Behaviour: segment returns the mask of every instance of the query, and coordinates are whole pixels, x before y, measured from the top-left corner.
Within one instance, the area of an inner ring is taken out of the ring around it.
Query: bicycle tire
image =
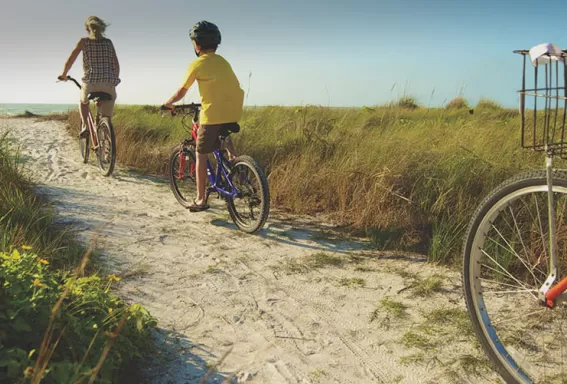
[[[547,255],[549,250],[546,170],[523,173],[506,181],[493,190],[480,204],[469,224],[463,247],[463,286],[466,305],[474,330],[485,352],[507,383],[567,382],[563,364],[567,351],[563,351],[566,336],[554,332],[555,327],[567,329],[567,306],[561,305],[554,309],[545,308],[538,303],[537,292],[545,280],[549,271]],[[567,233],[560,225],[564,225],[567,211],[567,174],[564,170],[553,171],[553,190],[555,199],[558,251],[567,249]],[[560,268],[556,283],[565,276],[565,268]],[[539,345],[534,344],[540,340],[544,346],[543,351]],[[565,258],[558,252],[559,259]],[[560,353],[559,360],[554,359]]]
[[[79,146],[81,155],[82,163],[87,164],[89,159],[90,153],[90,136],[85,136],[87,137],[79,137]]]
[[[100,170],[104,176],[110,176],[113,172],[116,160],[116,141],[113,127],[110,121],[107,117],[102,117],[97,127],[98,141],[99,146],[97,150],[97,157]]]
[[[168,170],[170,185],[172,191],[176,199],[183,207],[188,208],[192,203],[191,196],[195,195],[196,191],[196,177],[195,173],[196,167],[196,162],[195,151],[193,147],[183,147],[182,150],[178,144],[172,151],[170,158]],[[183,172],[182,183],[179,178],[180,152],[186,156],[186,161]]]
[[[268,218],[270,205],[269,188],[268,183],[263,171],[256,161],[249,156],[243,155],[235,159],[228,178],[239,192],[240,196],[234,198],[226,197],[227,209],[231,218],[240,230],[248,233],[252,233],[256,232],[262,228]],[[251,211],[246,215],[238,210],[235,200],[239,201],[243,201],[245,209]],[[249,175],[253,175],[256,180],[255,184],[247,178],[243,178],[244,170]],[[258,207],[258,212],[255,216],[253,208]]]

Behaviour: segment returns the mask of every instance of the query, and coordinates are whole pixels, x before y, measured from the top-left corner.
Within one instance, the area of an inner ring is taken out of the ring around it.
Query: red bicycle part
[[[179,152],[180,159],[179,159],[178,178],[180,180],[182,180],[183,176],[184,169],[186,160],[186,156],[183,152],[183,148],[181,145],[181,148]]]
[[[197,132],[199,128],[199,124],[197,122],[193,122],[192,127],[191,133],[192,137],[196,144],[197,140]]]
[[[567,277],[565,277],[548,291],[545,296],[547,306],[551,308],[555,306],[555,299],[560,295],[567,290]]]

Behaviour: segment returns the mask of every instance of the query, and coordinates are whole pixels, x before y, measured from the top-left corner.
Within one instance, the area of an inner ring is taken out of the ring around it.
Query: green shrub
[[[45,201],[35,195],[33,185],[24,175],[25,171],[17,155],[7,147],[6,137],[0,139],[0,383],[22,383],[26,378],[33,383],[71,383],[94,375],[100,383],[118,382],[121,371],[153,346],[149,333],[155,322],[141,305],[128,306],[110,292],[111,286],[120,279],[113,275],[102,277],[85,270],[90,254],[67,233],[53,224],[54,218]]]

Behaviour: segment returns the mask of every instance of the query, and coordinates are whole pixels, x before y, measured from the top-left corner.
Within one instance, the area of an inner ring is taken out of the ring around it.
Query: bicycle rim
[[[192,196],[195,196],[196,192],[196,169],[195,154],[193,148],[184,148],[180,151],[179,146],[174,149],[170,158],[169,169],[169,174],[170,186],[175,197],[181,205],[187,208],[192,202]],[[184,156],[184,165],[180,176],[180,164],[182,159],[181,156]]]
[[[239,228],[245,232],[252,233],[257,231],[262,228],[268,217],[269,211],[269,190],[267,181],[262,170],[254,159],[248,156],[241,156],[236,159],[230,173],[229,178],[238,193],[237,197],[227,199],[227,208],[232,219]]]
[[[97,155],[99,167],[104,176],[108,176],[112,174],[115,165],[116,153],[115,135],[111,124],[107,118],[102,118],[98,125],[98,130],[97,128],[99,146],[97,150]]]
[[[563,303],[552,309],[541,306],[538,299],[538,292],[549,274],[548,197],[545,170],[518,176],[502,184],[487,197],[477,211],[469,227],[464,248],[464,266],[463,277],[466,303],[475,331],[485,350],[507,383],[567,383],[567,308]],[[567,175],[562,172],[554,172],[554,192],[558,254],[560,261],[557,282],[565,276],[567,241]]]

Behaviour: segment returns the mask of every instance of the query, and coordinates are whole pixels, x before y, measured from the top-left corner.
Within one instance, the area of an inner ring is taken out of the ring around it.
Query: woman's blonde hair
[[[88,30],[90,38],[98,39],[102,38],[106,29],[107,25],[103,20],[96,16],[89,16],[85,22],[85,26]]]

